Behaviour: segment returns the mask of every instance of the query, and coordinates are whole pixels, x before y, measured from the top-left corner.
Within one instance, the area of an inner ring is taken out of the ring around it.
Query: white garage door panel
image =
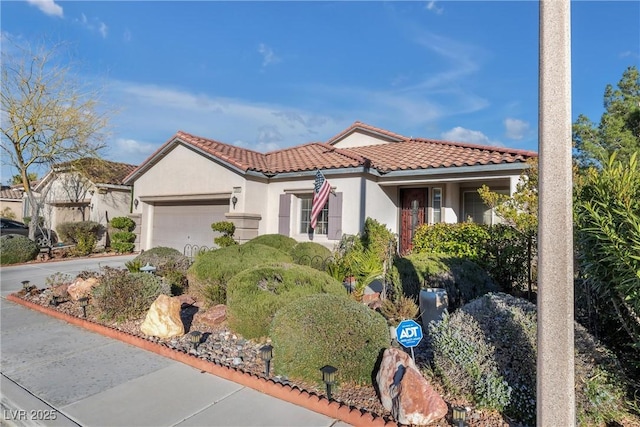
[[[211,227],[212,223],[226,220],[225,215],[229,206],[225,200],[224,204],[165,205],[156,205],[154,209],[153,231],[152,246],[156,247],[161,246],[174,248],[182,252],[187,244],[201,246],[214,247],[214,233]]]

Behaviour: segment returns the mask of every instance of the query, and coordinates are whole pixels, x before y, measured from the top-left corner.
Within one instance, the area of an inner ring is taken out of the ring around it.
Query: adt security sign
[[[397,328],[396,327],[397,340],[401,345],[407,348],[413,348],[419,344],[423,337],[422,329],[420,325],[412,319],[401,321]]]

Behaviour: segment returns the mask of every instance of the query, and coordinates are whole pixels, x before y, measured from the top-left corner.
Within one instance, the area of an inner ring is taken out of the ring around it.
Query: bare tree
[[[33,50],[30,45],[13,43],[9,49],[4,49],[2,55],[1,108],[2,119],[0,125],[4,163],[16,168],[20,175],[29,203],[31,218],[29,236],[34,238],[38,221],[45,197],[37,197],[32,190],[32,169],[54,169],[54,165],[85,157],[98,158],[101,150],[105,147],[106,130],[109,115],[99,109],[100,91],[80,82],[72,73],[70,66],[60,63],[60,46],[49,49],[41,46]]]

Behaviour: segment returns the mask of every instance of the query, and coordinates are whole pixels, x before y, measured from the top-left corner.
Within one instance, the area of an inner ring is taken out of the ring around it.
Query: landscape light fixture
[[[233,207],[234,210],[238,201],[237,197],[234,195],[231,200]]]
[[[29,291],[31,287],[29,279],[21,282],[23,287],[23,289],[26,293],[27,292]]]
[[[260,349],[260,355],[261,359],[265,361],[265,376],[269,378],[270,368],[270,362],[273,356],[273,351],[272,353],[273,347],[268,344],[263,346]]]
[[[78,299],[78,301],[80,304],[83,310],[83,317],[86,318],[86,310],[88,303],[88,297],[82,297]]]
[[[141,272],[146,273],[152,274],[156,271],[156,267],[155,267],[151,265],[147,262],[145,266],[141,267],[140,270]]]
[[[192,344],[194,350],[197,350],[198,345],[199,345],[201,340],[202,334],[200,331],[193,331],[191,332],[190,333],[190,340]]]
[[[136,198],[136,200],[135,198],[133,202],[134,208],[136,208],[137,209],[139,202],[140,201]]]
[[[54,305],[52,306],[57,307],[62,301],[62,297],[54,294],[51,299],[51,305]]]
[[[459,427],[465,427],[469,425],[466,422],[467,412],[466,408],[461,406],[454,406],[452,409],[453,412],[452,417],[453,425]]]
[[[320,369],[322,373],[324,383],[326,384],[327,396],[328,400],[331,400],[331,391],[332,387],[335,383],[336,373],[338,369],[330,365],[326,365]]]

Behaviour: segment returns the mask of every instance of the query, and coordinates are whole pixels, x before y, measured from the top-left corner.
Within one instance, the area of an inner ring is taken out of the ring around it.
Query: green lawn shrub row
[[[327,293],[345,296],[346,292],[342,284],[329,276],[310,267],[286,263],[265,264],[242,271],[233,277],[227,284],[227,308],[229,327],[247,339],[264,337],[268,336],[269,326],[277,310],[303,296],[319,293]]]
[[[322,376],[319,370],[327,364],[338,368],[339,381],[361,384],[372,384],[377,362],[381,354],[390,344],[389,329],[385,320],[380,314],[346,296],[327,294],[314,294],[297,299],[277,312],[272,322],[269,335],[274,347],[274,367],[275,373],[321,385]]]

